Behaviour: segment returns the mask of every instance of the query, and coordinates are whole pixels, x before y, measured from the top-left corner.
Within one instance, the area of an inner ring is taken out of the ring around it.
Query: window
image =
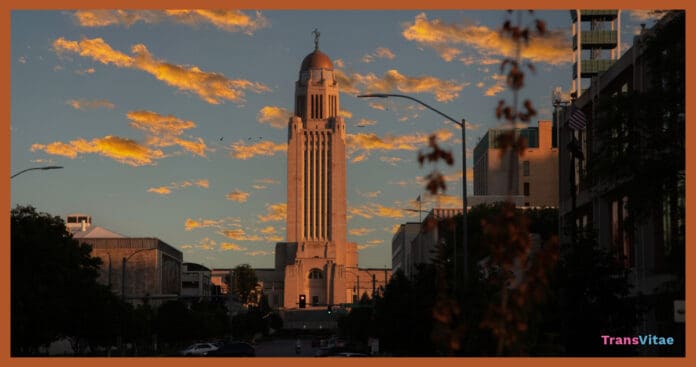
[[[523,161],[523,176],[529,176],[530,174],[530,161]]]
[[[628,213],[626,209],[627,197],[622,198],[611,201],[610,205],[611,227],[611,243],[621,261],[629,268],[634,266],[634,250],[629,231],[625,221],[628,216]]]
[[[309,273],[309,279],[323,279],[323,274],[321,270],[317,269],[312,269]]]
[[[531,183],[525,182],[523,188],[523,190],[524,196],[530,196],[530,184]]]

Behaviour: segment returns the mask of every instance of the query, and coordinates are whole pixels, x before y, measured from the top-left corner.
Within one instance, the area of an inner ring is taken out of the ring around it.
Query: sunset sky
[[[457,119],[467,118],[467,166],[471,168],[471,151],[487,129],[499,126],[493,111],[501,98],[510,99],[500,72],[501,59],[512,51],[510,45],[497,33],[507,14],[503,11],[212,11],[206,10],[124,11],[13,11],[11,18],[11,174],[36,165],[62,165],[63,170],[27,172],[11,181],[11,205],[30,205],[55,215],[83,212],[92,216],[94,224],[128,236],[157,237],[184,252],[184,261],[200,263],[212,268],[248,263],[255,267],[274,267],[273,246],[285,238],[286,168],[286,128],[301,60],[314,49],[312,29],[321,31],[320,49],[332,59],[341,81],[341,108],[347,124],[348,238],[359,245],[361,267],[391,267],[391,238],[398,223],[418,220],[418,214],[403,209],[416,208],[415,197],[424,196],[423,208],[461,206],[461,145],[459,128],[433,113],[403,99],[371,100],[354,98],[363,92],[392,92],[414,96]],[[536,16],[546,20],[550,31],[547,39],[532,41],[523,55],[535,64],[538,73],[527,75],[523,98],[530,98],[539,111],[538,119],[551,119],[551,92],[557,85],[568,91],[571,84],[570,16],[568,11],[536,12]],[[455,167],[441,167],[448,179],[448,196],[437,199],[425,196],[422,178],[432,167],[419,167],[416,158],[431,134],[436,132],[443,146],[455,152]],[[640,23],[654,23],[649,12],[622,12],[622,50],[628,49]]]

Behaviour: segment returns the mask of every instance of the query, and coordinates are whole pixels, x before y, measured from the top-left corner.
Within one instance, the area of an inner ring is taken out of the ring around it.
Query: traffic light
[[[299,295],[299,307],[302,308],[306,308],[306,297],[303,293],[302,295]]]
[[[327,308],[327,313],[330,314],[332,313],[332,305],[328,305]]]

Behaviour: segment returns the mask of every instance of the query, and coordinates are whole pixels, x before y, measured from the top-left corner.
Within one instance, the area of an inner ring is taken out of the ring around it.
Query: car
[[[366,354],[354,352],[341,352],[336,354],[333,356],[340,357],[367,357],[368,355]]]
[[[216,345],[212,343],[195,343],[178,352],[182,355],[187,356],[201,356],[205,355],[210,352],[219,349]]]
[[[242,356],[251,357],[255,356],[255,348],[251,345],[247,343],[243,342],[232,342],[223,345],[219,348],[213,351],[207,353],[206,356],[219,357]]]

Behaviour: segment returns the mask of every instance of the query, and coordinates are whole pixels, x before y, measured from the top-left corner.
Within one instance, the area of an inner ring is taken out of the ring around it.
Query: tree
[[[76,353],[80,353],[80,346],[89,341],[109,343],[115,339],[118,310],[121,306],[119,300],[104,286],[97,283],[101,259],[91,257],[91,247],[77,242],[67,230],[63,221],[60,217],[38,212],[32,206],[17,206],[11,213],[11,349],[13,355],[35,354],[39,346],[44,345],[62,337],[70,338]]]
[[[258,279],[253,268],[248,264],[241,264],[234,268],[233,273],[233,284],[234,290],[241,303],[247,303],[252,292],[258,283]]]

